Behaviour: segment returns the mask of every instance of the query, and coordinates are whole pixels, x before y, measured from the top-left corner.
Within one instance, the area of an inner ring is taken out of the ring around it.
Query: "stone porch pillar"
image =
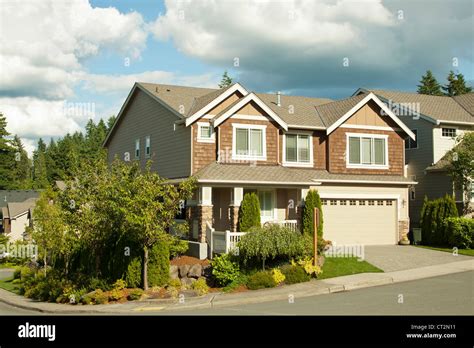
[[[208,222],[212,227],[213,223],[213,215],[212,192],[212,187],[208,186],[203,186],[198,188],[198,203],[196,208],[197,224],[197,240],[202,243],[207,242],[206,238],[206,234],[207,224]]]
[[[229,206],[229,230],[232,232],[237,232],[238,228],[238,218],[240,206],[243,198],[243,188],[241,187],[235,187],[231,189],[231,202]]]

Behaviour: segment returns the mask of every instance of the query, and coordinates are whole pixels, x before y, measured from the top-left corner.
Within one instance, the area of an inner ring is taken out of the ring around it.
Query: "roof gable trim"
[[[218,126],[231,116],[237,111],[245,105],[252,101],[253,101],[260,107],[277,123],[286,131],[288,130],[288,125],[254,93],[253,92],[238,101],[235,105],[220,116],[216,119],[215,119],[213,123],[214,127]]]
[[[218,96],[213,100],[198,111],[191,115],[186,119],[186,126],[190,125],[206,114],[209,111],[219,104],[227,98],[237,91],[241,93],[245,98],[249,93],[245,88],[238,83],[235,83],[234,85]]]
[[[331,126],[327,128],[327,135],[331,134],[335,130],[351,117],[354,113],[371,100],[375,102],[385,113],[388,116],[408,135],[414,140],[416,138],[414,134],[394,113],[376,96],[371,92],[335,122]]]

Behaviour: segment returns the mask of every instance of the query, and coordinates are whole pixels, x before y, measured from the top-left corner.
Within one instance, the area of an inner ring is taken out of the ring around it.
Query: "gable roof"
[[[237,100],[228,107],[222,111],[214,117],[213,122],[214,127],[220,124],[234,113],[250,102],[253,101],[269,115],[274,121],[280,125],[283,129],[288,130],[288,125],[270,108],[255,94],[253,92],[238,100]]]
[[[357,111],[371,100],[375,102],[384,112],[390,118],[407,134],[415,141],[416,137],[412,131],[377,97],[372,93],[369,94],[356,96],[339,101],[323,105],[318,108],[323,109],[329,109],[327,110],[318,110],[319,114],[323,113],[328,118],[328,122],[332,122],[327,129],[327,133],[328,135],[348,119]]]
[[[468,110],[461,104],[463,104],[471,108],[471,113],[473,106],[472,96],[463,96],[455,97],[426,95],[415,93],[375,89],[368,89],[360,88],[355,93],[365,92],[366,93],[371,92],[378,96],[385,102],[390,101],[401,104],[402,103],[418,103],[420,108],[420,113],[436,124],[443,123],[467,123],[474,124],[473,114],[468,112]]]
[[[453,97],[456,102],[464,108],[467,112],[471,114],[471,116],[474,116],[474,92],[470,92],[472,93],[469,93]]]
[[[12,202],[7,204],[8,216],[10,218],[14,218],[18,216],[28,212],[35,206],[37,199],[38,198],[30,198],[22,202]]]
[[[28,199],[31,198],[35,198],[39,197],[40,191],[32,190],[0,190],[0,207],[6,207],[8,203],[13,202],[23,202]]]

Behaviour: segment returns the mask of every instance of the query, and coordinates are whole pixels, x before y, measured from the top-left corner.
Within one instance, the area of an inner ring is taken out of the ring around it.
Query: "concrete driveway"
[[[472,257],[463,255],[454,256],[452,253],[437,251],[411,246],[387,245],[381,246],[366,246],[364,251],[365,253],[365,260],[370,263],[386,272],[396,271],[448,263],[473,259]]]

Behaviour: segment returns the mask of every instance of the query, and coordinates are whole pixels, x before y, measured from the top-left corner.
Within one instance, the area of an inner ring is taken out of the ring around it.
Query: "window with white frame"
[[[265,220],[271,220],[273,217],[273,192],[271,191],[258,191],[259,203],[260,201],[261,218]]]
[[[289,133],[284,135],[284,164],[289,165],[293,165],[312,166],[312,138],[310,134],[295,134]]]
[[[198,142],[214,142],[215,136],[215,134],[212,126],[208,123],[204,123],[198,122],[198,136],[197,138]]]
[[[245,159],[266,160],[266,126],[260,125],[255,125],[233,124],[233,159]]]
[[[136,139],[135,142],[135,158],[140,158],[140,139]]]
[[[145,155],[146,157],[150,157],[151,153],[151,140],[150,136],[146,136],[145,139]]]
[[[379,135],[348,133],[347,136],[347,168],[371,168],[388,169],[388,136],[384,135]]]
[[[453,138],[456,137],[457,131],[456,133],[456,128],[442,128],[442,136],[445,137]]]

